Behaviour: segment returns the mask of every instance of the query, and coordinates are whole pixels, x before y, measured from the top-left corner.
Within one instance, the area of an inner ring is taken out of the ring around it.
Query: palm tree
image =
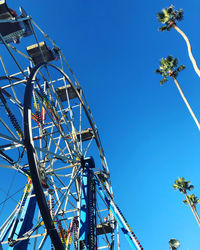
[[[188,181],[187,180],[186,182],[184,177],[181,178],[180,176],[176,181],[175,179],[175,184],[173,184],[174,189],[177,189],[184,194],[187,194],[187,191],[189,191],[194,188],[194,186],[189,184],[192,182]],[[187,197],[186,198],[187,200]]]
[[[197,211],[196,206],[196,205],[200,203],[200,199],[196,198],[198,197],[193,194],[191,196],[189,193],[188,198],[188,199],[193,209],[194,210],[199,221],[200,223],[200,218]],[[188,201],[186,200],[182,201],[186,204],[188,204]]]
[[[196,117],[187,100],[183,93],[183,92],[176,78],[177,78],[178,74],[186,67],[184,65],[180,65],[178,68],[178,59],[171,56],[167,56],[166,58],[162,58],[160,61],[160,65],[159,69],[156,69],[155,73],[157,73],[164,77],[163,78],[163,79],[160,81],[161,85],[165,83],[167,81],[169,76],[174,80],[175,84],[178,89],[180,94],[186,105],[198,128],[200,131],[200,124]]]
[[[189,184],[192,182],[188,181],[185,181],[185,178],[181,178],[179,177],[176,181],[175,179],[175,184],[173,185],[174,189],[177,189],[185,195],[186,201],[189,205],[196,219],[199,226],[200,226],[200,222],[194,210],[193,209],[193,208],[187,194],[187,191],[189,191],[194,188],[194,186]]]
[[[180,242],[176,239],[170,239],[169,241],[170,249],[173,250],[177,250],[180,246]]]
[[[184,13],[182,9],[178,10],[174,10],[174,6],[172,4],[171,6],[165,9],[162,9],[162,11],[158,13],[157,14],[158,21],[165,25],[159,28],[160,31],[168,31],[172,28],[173,28],[182,36],[185,41],[187,45],[189,57],[191,61],[195,71],[200,78],[200,71],[197,65],[196,61],[193,56],[192,51],[191,45],[188,38],[182,30],[178,28],[176,24],[177,22],[182,20],[183,18]]]

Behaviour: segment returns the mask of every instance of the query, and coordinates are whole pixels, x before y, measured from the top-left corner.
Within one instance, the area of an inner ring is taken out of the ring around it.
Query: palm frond
[[[176,11],[176,19],[177,21],[181,21],[183,19],[184,15],[183,9],[178,10],[180,11]]]
[[[183,200],[183,203],[188,204],[188,202],[185,198],[185,200]]]
[[[195,187],[193,185],[189,185],[187,188],[189,191]]]
[[[165,77],[161,80],[160,81],[161,86],[162,85],[169,80]]]
[[[170,55],[166,57],[166,59],[168,62],[172,62],[174,60],[173,56]]]
[[[176,71],[173,72],[173,77],[176,78],[178,77],[178,72]]]
[[[170,27],[166,25],[167,26],[162,26],[157,29],[162,32],[165,31],[170,31],[171,27]]]
[[[172,5],[168,7],[167,10],[167,11],[169,15],[173,13],[173,10],[174,6]]]
[[[161,70],[157,69],[156,68],[155,73],[160,74],[162,74]]]
[[[181,185],[175,184],[173,186],[174,189],[178,189],[181,193],[182,192],[182,188],[179,186]]]
[[[157,18],[159,22],[164,23],[163,21],[165,18],[165,16],[163,12],[158,12],[157,14]]]
[[[177,58],[173,58],[172,65],[173,67],[177,67],[178,63],[178,59]]]
[[[196,197],[193,193],[192,195],[188,195],[188,197],[194,205],[195,205],[199,203],[200,203],[200,199],[197,198],[197,195]]]
[[[185,69],[187,67],[184,65],[180,65],[177,69],[178,73],[179,72]]]
[[[173,57],[174,56],[169,55],[168,57],[167,55],[166,61],[169,65],[172,69],[173,68],[177,67],[178,63],[178,59]]]
[[[162,24],[163,22],[164,24],[168,22],[169,22],[170,18],[170,14],[168,13],[167,9],[163,9],[162,12],[164,16],[162,20]]]

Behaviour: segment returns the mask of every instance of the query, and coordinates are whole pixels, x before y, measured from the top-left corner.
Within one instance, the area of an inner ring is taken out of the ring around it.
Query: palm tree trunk
[[[186,105],[189,111],[197,126],[200,131],[200,124],[194,113],[187,100],[183,93],[181,88],[178,82],[175,77],[172,76],[173,79],[178,89],[180,94]]]
[[[183,31],[176,26],[176,24],[173,24],[172,26],[184,39],[187,45],[188,50],[188,54],[193,66],[195,71],[200,78],[200,71],[197,65],[196,61],[193,56],[192,52],[191,45],[188,38]]]
[[[194,210],[193,209],[189,200],[186,192],[183,192],[187,201],[187,202],[191,209],[193,214],[194,214],[196,220],[199,226],[200,226],[200,222]]]
[[[199,221],[200,221],[200,218],[196,209],[196,207],[197,206],[193,205],[193,208]]]

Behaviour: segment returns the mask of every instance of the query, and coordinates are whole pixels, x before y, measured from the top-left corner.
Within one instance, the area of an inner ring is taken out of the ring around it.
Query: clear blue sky
[[[187,54],[186,44],[177,32],[173,30],[169,32],[158,32],[159,25],[155,14],[163,8],[173,4],[178,9],[183,7],[185,15],[184,20],[178,25],[190,38],[197,63],[200,65],[200,34],[199,30],[200,18],[200,4],[198,0],[188,1],[165,1],[107,0],[70,0],[51,1],[43,0],[23,0],[13,1],[9,0],[8,5],[16,10],[21,4],[33,18],[56,42],[62,49],[84,90],[100,133],[101,138],[111,174],[112,183],[115,197],[117,202],[135,233],[146,250],[169,250],[168,242],[170,238],[177,238],[181,243],[180,249],[187,250],[200,250],[200,230],[189,208],[182,201],[184,195],[172,189],[173,181],[179,177],[184,177],[195,186],[194,193],[200,197],[200,133],[188,112],[173,82],[168,82],[162,87],[159,83],[160,77],[153,72],[158,66],[159,59],[170,54],[179,58],[179,62],[186,65],[186,69],[179,75],[178,80],[196,115],[200,118],[200,80],[193,70]],[[121,235],[121,250],[127,250],[129,246]]]

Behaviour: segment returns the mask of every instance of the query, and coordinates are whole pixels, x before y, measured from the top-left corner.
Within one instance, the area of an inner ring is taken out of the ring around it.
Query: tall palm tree
[[[199,221],[200,223],[200,218],[197,211],[196,206],[196,205],[200,203],[200,199],[198,199],[198,197],[193,194],[191,196],[189,193],[188,198],[188,199],[192,207],[196,214]],[[183,202],[186,204],[188,204],[188,201],[185,199]]]
[[[180,94],[186,105],[198,128],[200,131],[200,124],[194,113],[189,104],[185,96],[184,95],[182,90],[176,78],[177,78],[178,74],[186,67],[184,65],[180,65],[178,68],[178,59],[171,56],[167,56],[166,58],[162,58],[160,61],[160,65],[159,69],[156,69],[155,73],[157,73],[164,77],[163,78],[160,82],[162,86],[168,79],[169,76],[173,79],[175,84],[178,89]]]
[[[178,10],[174,10],[174,6],[172,4],[171,6],[165,9],[162,9],[162,11],[158,13],[157,14],[158,21],[165,25],[159,28],[160,31],[168,31],[172,28],[173,28],[182,36],[185,41],[187,45],[188,50],[188,54],[193,66],[195,71],[200,78],[200,71],[199,69],[192,53],[192,50],[191,45],[188,38],[184,32],[179,28],[178,27],[176,23],[179,21],[181,21],[183,18],[184,13],[182,9]]]
[[[175,184],[173,185],[174,189],[177,189],[185,195],[186,201],[189,205],[191,209],[191,210],[195,217],[199,226],[200,226],[200,222],[192,206],[187,194],[187,191],[189,191],[194,188],[194,186],[189,184],[191,183],[190,181],[186,181],[185,178],[182,177],[182,178],[179,177],[176,181],[175,179]]]

